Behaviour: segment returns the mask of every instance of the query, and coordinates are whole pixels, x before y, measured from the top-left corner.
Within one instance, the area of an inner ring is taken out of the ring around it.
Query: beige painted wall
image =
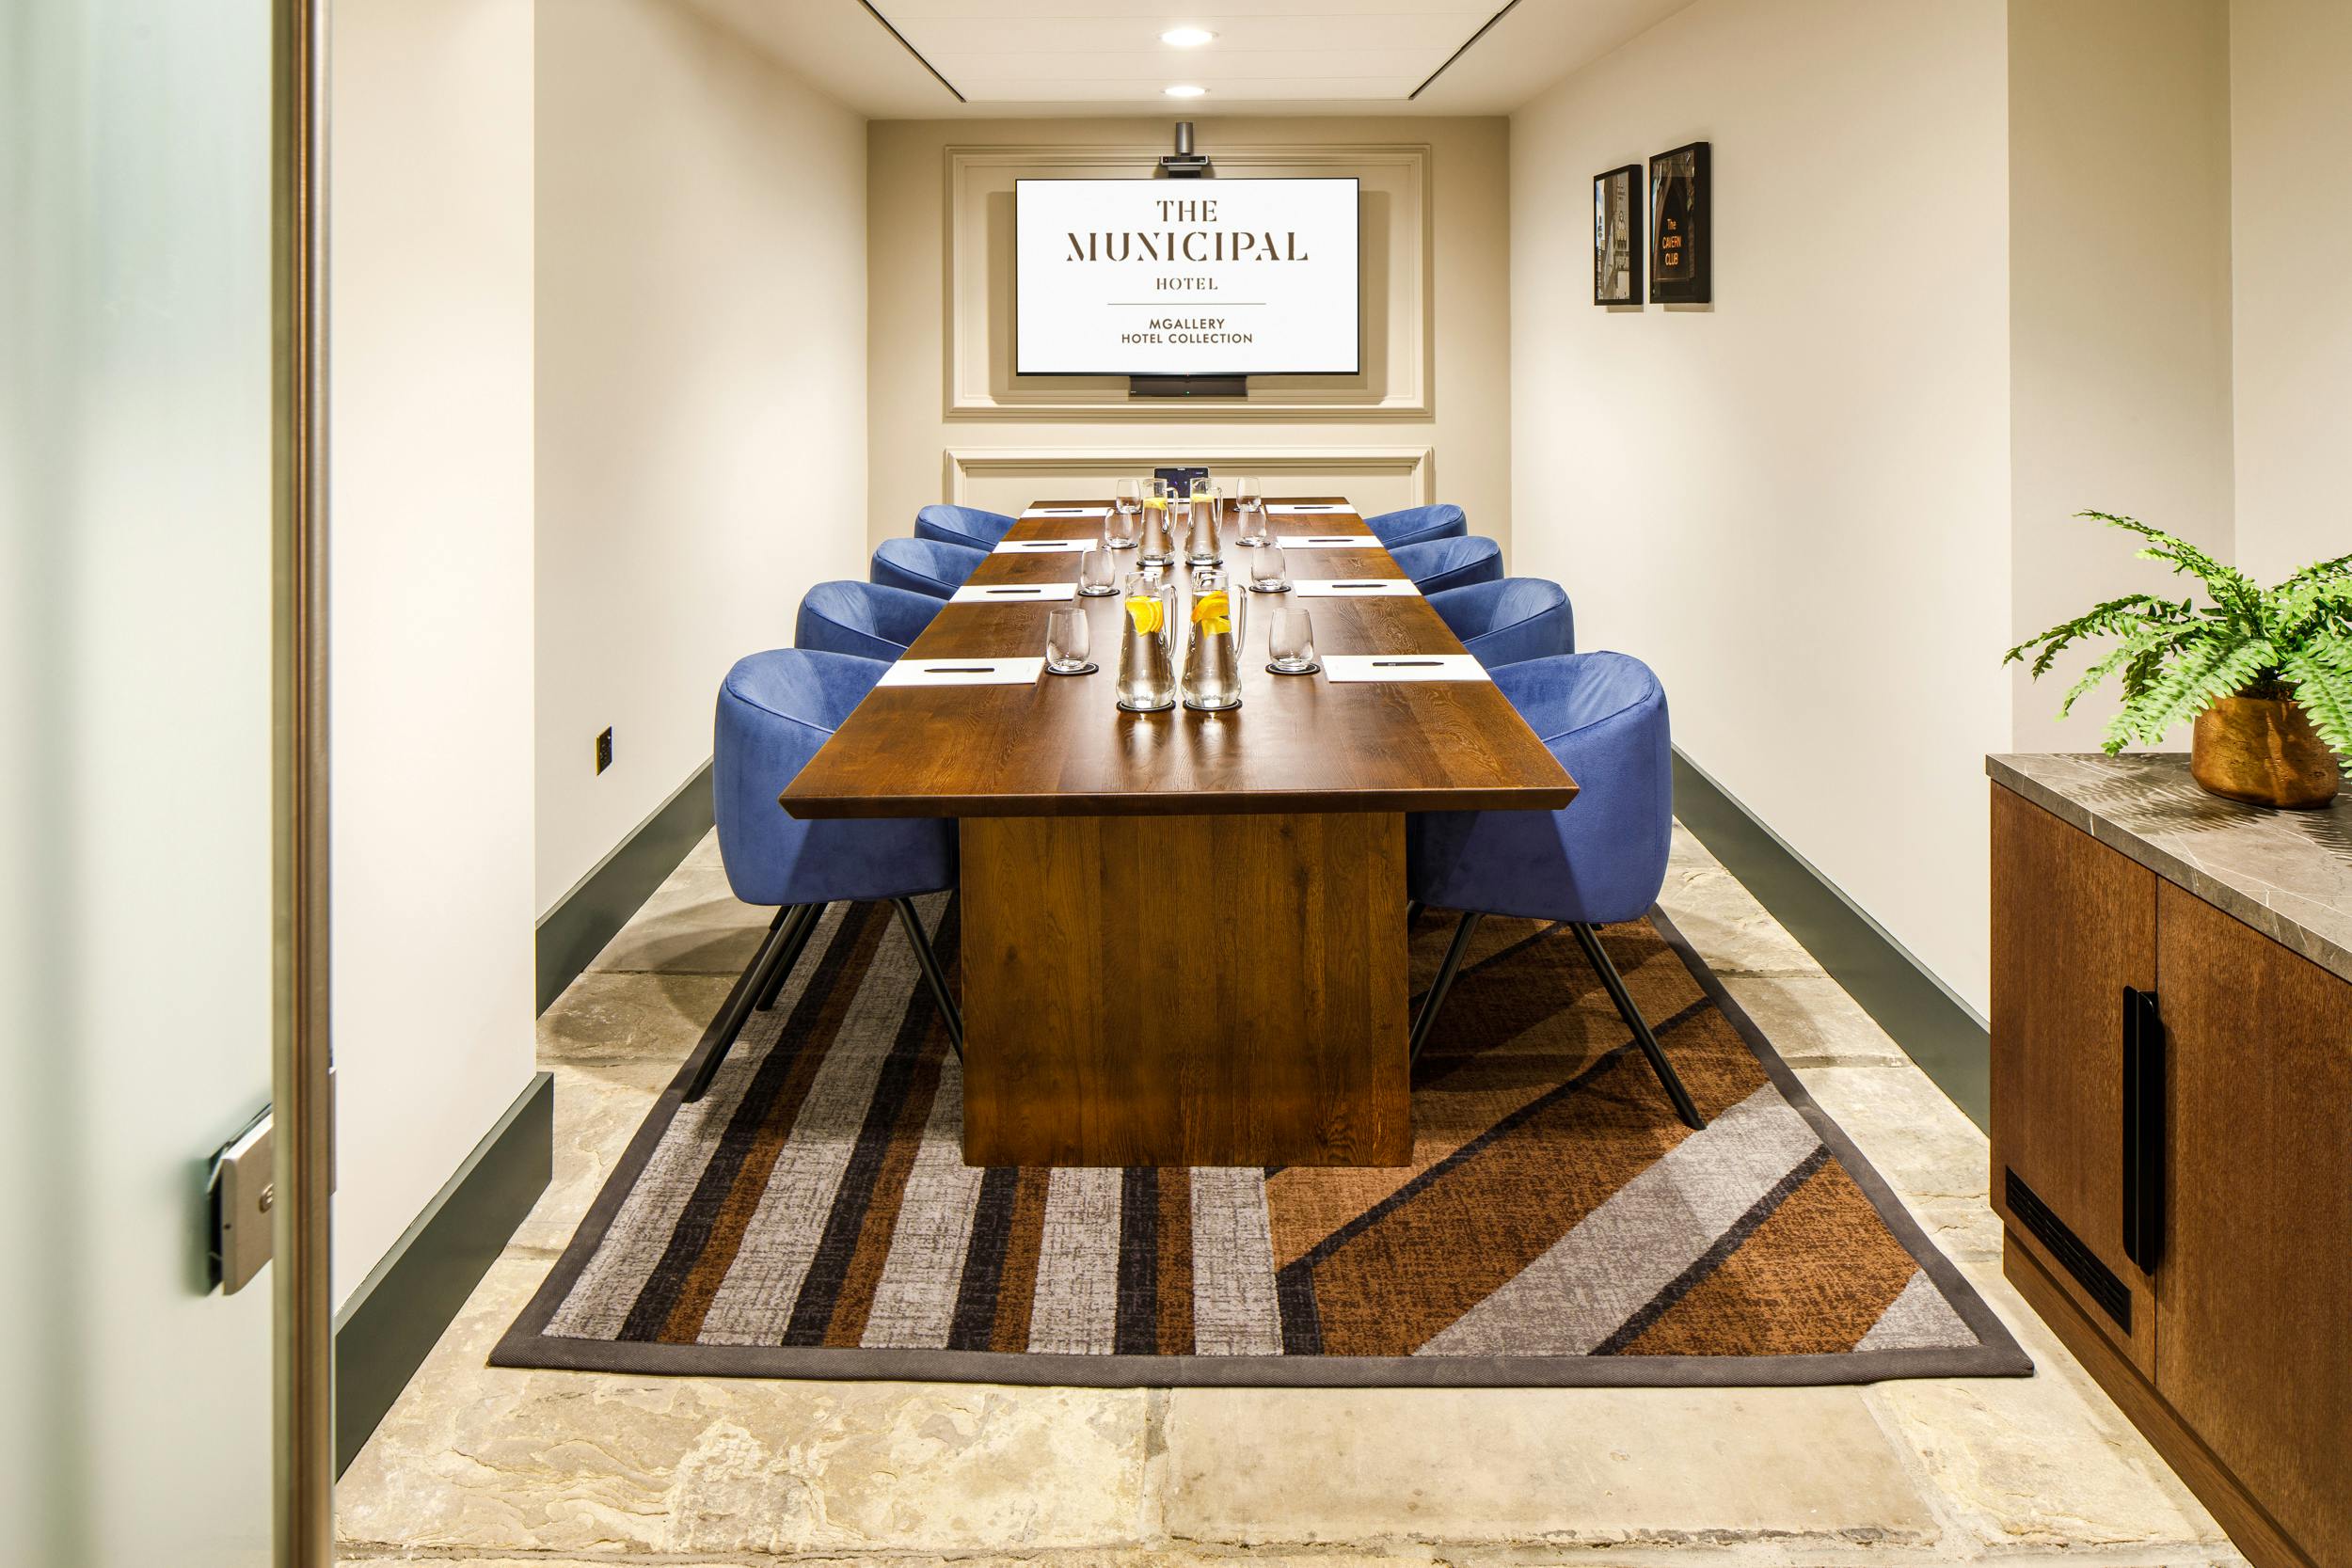
[[[2008,182],[2004,4],[1997,0],[1890,7],[1874,0],[1700,0],[1512,117],[1513,456],[1518,570],[1557,578],[1575,598],[1581,646],[1629,651],[1656,668],[1669,694],[1677,744],[1980,1013],[1988,967],[1983,755],[2010,743],[2009,685],[1996,661],[2010,631]],[[1589,304],[1590,177],[1694,138],[1712,141],[1717,245],[1713,309],[1609,310]]]
[[[2352,504],[2347,504],[2346,456],[2352,415],[2352,297],[2344,289],[2345,257],[2352,254],[2352,184],[2344,172],[2352,149],[2352,7],[2340,0],[2236,0],[2231,7],[2231,115],[2234,256],[2237,562],[2257,577],[2271,581],[2310,562],[2352,550]]]
[[[2161,566],[2134,559],[2137,540],[2072,515],[2088,508],[2132,515],[2188,537],[2226,561],[2233,556],[2230,21],[2228,0],[2009,0],[2013,641],[2127,591],[2179,592]],[[2093,750],[2115,705],[2112,689],[2085,698],[2068,721],[2056,718],[2065,691],[2104,645],[2071,652],[2037,685],[2013,665],[2013,746],[2026,751]]]
[[[330,351],[334,1025],[338,1083],[337,1300],[345,1300],[528,1084],[533,1070],[532,821],[532,6],[530,0],[342,0],[333,47]]]
[[[1446,499],[1465,505],[1477,531],[1510,540],[1506,123],[1500,119],[1218,119],[1200,122],[1200,142],[1226,175],[1359,174],[1365,178],[1367,350],[1364,377],[1254,377],[1249,407],[1131,404],[1119,379],[1014,377],[1010,374],[1010,179],[1021,173],[1147,176],[1168,143],[1172,115],[1145,119],[873,123],[869,137],[871,540],[907,533],[918,506],[946,498],[1004,509],[1046,495],[1107,491],[1107,478],[1185,458],[1266,475],[1277,493],[1341,489],[1376,509]]]
[[[790,643],[798,598],[816,580],[864,575],[866,493],[866,129],[863,120],[691,8],[662,0],[568,0],[540,8],[538,39],[537,908],[543,915],[708,759],[717,683],[739,656]],[[593,772],[594,737],[607,725],[615,728],[615,763],[600,777]]]

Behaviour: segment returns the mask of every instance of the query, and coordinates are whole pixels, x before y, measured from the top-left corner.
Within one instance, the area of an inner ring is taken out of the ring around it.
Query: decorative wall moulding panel
[[[1013,366],[1013,182],[1016,178],[1147,178],[1165,147],[949,147],[946,150],[945,225],[949,329],[946,336],[947,419],[1205,420],[1432,419],[1434,340],[1431,150],[1426,144],[1218,147],[1212,155],[1218,173],[1236,177],[1354,176],[1361,182],[1364,372],[1358,375],[1253,376],[1246,400],[1130,400],[1125,377],[1015,376]]]
[[[1345,494],[1372,512],[1432,503],[1437,499],[1433,448],[1422,446],[1238,447],[1216,440],[1198,446],[1163,442],[1148,448],[1091,447],[948,449],[944,455],[944,491],[953,502],[1015,512],[1033,499],[1108,495],[1117,478],[1147,476],[1154,467],[1180,462],[1261,477],[1270,495]]]

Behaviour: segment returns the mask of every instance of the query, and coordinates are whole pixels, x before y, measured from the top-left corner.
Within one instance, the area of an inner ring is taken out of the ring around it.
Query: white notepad
[[[1418,596],[1420,591],[1409,578],[1347,578],[1343,579],[1297,579],[1294,581],[1294,593],[1302,597],[1340,597]]]
[[[1076,507],[1033,508],[1025,511],[1020,515],[1023,520],[1042,518],[1104,516],[1110,509],[1106,506],[1081,506]]]
[[[1273,543],[1284,549],[1347,548],[1363,549],[1375,549],[1382,547],[1377,538],[1370,534],[1340,535],[1276,537]]]
[[[1066,552],[1080,552],[1100,547],[1101,541],[1089,539],[1058,540],[1004,541],[994,546],[994,553],[1025,554]]]
[[[1353,514],[1354,508],[1346,503],[1292,503],[1267,502],[1266,510],[1272,514],[1309,515],[1329,513]]]
[[[1472,655],[1391,655],[1348,656],[1323,655],[1327,679],[1333,682],[1419,681],[1483,681],[1490,678],[1484,666]]]
[[[951,603],[1029,604],[1069,600],[1074,597],[1077,585],[1073,582],[961,587],[952,596]]]
[[[877,684],[881,686],[957,686],[1032,684],[1041,678],[1044,663],[1042,657],[1003,658],[961,658],[902,659],[894,663]]]

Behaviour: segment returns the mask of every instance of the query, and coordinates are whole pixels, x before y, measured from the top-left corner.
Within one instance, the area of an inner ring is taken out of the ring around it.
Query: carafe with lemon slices
[[[1141,502],[1141,527],[1138,550],[1138,564],[1145,566],[1169,566],[1175,562],[1176,543],[1171,522],[1173,499],[1168,481],[1154,478]]]
[[[1172,586],[1156,570],[1129,573],[1123,583],[1120,656],[1116,691],[1118,707],[1132,712],[1159,712],[1174,707],[1177,696],[1169,624],[1175,600]]]
[[[1241,703],[1236,609],[1225,572],[1212,567],[1194,571],[1189,607],[1190,622],[1182,689],[1185,707],[1204,712],[1236,708]]]

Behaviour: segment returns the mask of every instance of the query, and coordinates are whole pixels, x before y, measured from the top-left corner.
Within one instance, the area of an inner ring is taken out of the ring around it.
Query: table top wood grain
[[[1574,782],[1490,681],[1332,684],[1324,675],[1280,676],[1265,671],[1271,609],[1293,602],[1311,612],[1318,654],[1461,654],[1462,645],[1420,595],[1357,599],[1250,594],[1236,587],[1243,636],[1243,705],[1222,713],[1129,714],[1115,707],[1121,597],[1077,599],[1088,610],[1096,673],[1012,686],[880,688],[869,694],[781,796],[794,817],[986,816],[1561,808],[1577,793]],[[1048,603],[947,604],[909,652],[918,658],[1031,657],[1043,653]],[[1398,578],[1404,575],[1353,511],[1272,517],[1276,535],[1362,533],[1365,547],[1288,551],[1291,578]],[[1078,553],[993,554],[971,580],[975,586],[1076,580]],[[1045,517],[1018,522],[1009,539],[1080,538],[1099,531],[1099,517]],[[1120,576],[1133,569],[1134,551],[1122,551]],[[1104,504],[1050,499],[1035,507]]]

